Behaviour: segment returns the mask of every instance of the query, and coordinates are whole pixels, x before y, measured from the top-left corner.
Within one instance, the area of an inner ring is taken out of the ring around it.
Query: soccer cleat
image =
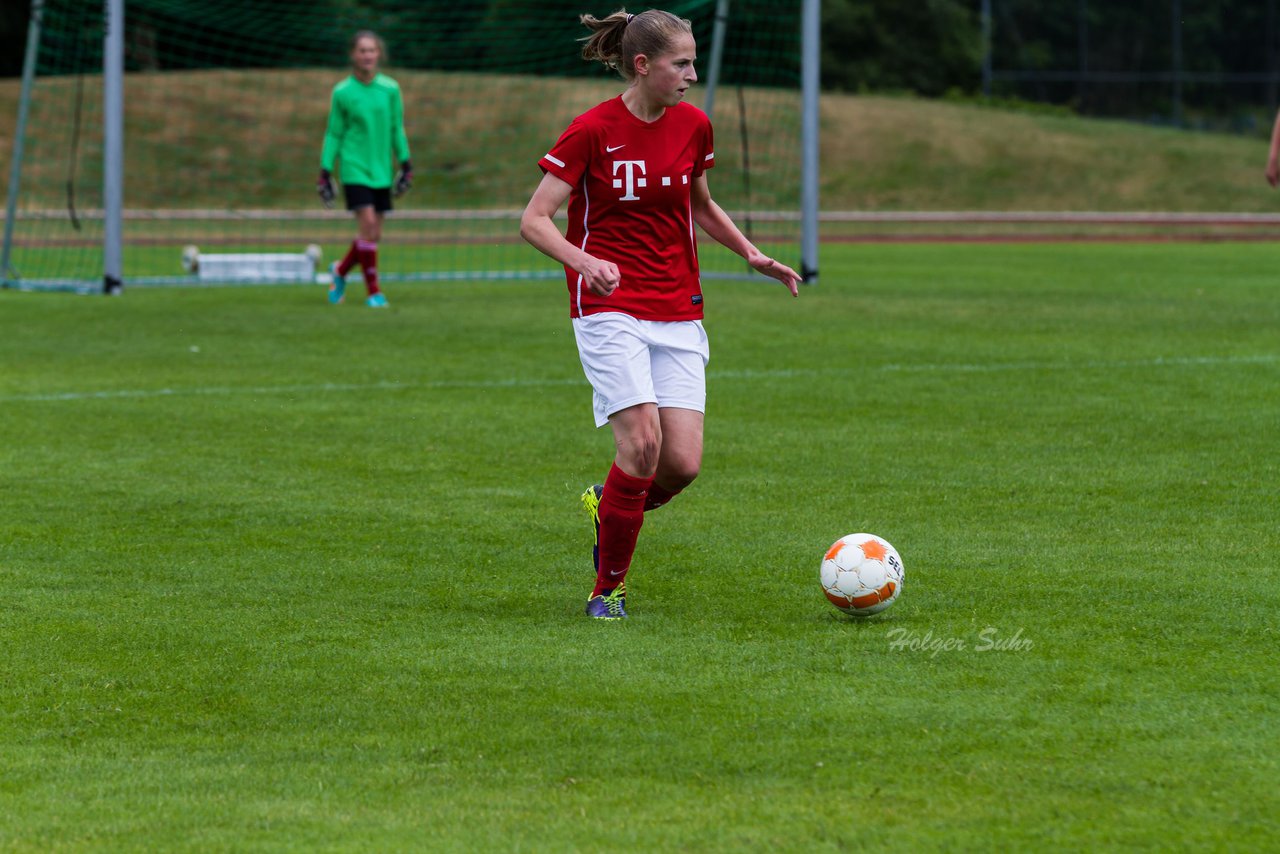
[[[371,308],[384,308],[389,307],[389,302],[383,293],[379,292],[369,296],[366,301],[367,306]]]
[[[602,485],[596,484],[588,488],[581,496],[582,502],[590,516],[594,528],[593,557],[593,564],[595,571],[599,572],[599,531],[600,527],[599,516],[599,504],[603,489]]]
[[[625,610],[625,584],[623,584],[608,593],[596,595],[587,600],[586,614],[594,619],[609,620],[622,619],[627,617]]]
[[[331,304],[337,304],[342,303],[344,299],[346,282],[344,277],[338,273],[338,262],[332,262],[330,265],[330,271],[332,279],[328,294],[328,299]]]

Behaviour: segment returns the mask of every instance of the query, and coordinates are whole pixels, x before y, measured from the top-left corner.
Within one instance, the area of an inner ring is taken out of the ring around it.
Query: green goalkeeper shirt
[[[400,87],[394,79],[379,73],[367,84],[351,75],[333,88],[327,129],[322,152],[322,168],[333,172],[336,157],[340,162],[340,177],[344,184],[362,185],[374,188],[388,188],[392,185],[395,165],[411,158],[403,123],[403,108]]]

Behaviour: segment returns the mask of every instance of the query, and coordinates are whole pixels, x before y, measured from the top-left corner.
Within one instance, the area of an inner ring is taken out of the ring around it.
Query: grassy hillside
[[[884,97],[829,96],[823,99],[822,202],[824,209],[909,210],[1091,210],[1270,211],[1280,204],[1262,177],[1268,144],[1258,138],[1180,131],[1121,122],[1019,112],[969,105]]]
[[[827,95],[822,104],[822,207],[829,210],[1092,210],[1271,211],[1278,202],[1262,178],[1267,142],[1259,138],[1176,131],[1130,124],[905,98]],[[272,72],[268,82],[258,71],[131,75],[127,84],[128,161],[127,204],[142,207],[309,206],[330,88],[340,71]],[[406,114],[421,186],[410,205],[500,207],[521,203],[538,178],[534,162],[574,114],[618,90],[615,83],[396,71],[406,94]],[[39,82],[27,147],[43,171],[24,173],[24,187],[42,199],[32,206],[62,206],[71,149],[78,150],[77,183],[81,204],[91,205],[96,194],[99,142],[91,130],[99,120],[100,89],[93,77],[85,80],[83,137],[75,144],[69,133],[77,81],[67,78]],[[751,204],[757,208],[792,206],[797,177],[790,156],[796,122],[790,103],[775,92],[753,92],[748,96],[752,173]],[[712,177],[718,196],[731,206],[743,189],[734,172],[741,158],[735,98],[723,98],[717,123],[720,168]],[[0,81],[0,181],[6,181],[17,108],[18,80]]]

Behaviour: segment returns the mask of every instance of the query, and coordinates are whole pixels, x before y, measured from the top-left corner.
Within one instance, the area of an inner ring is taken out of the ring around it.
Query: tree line
[[[1087,114],[1144,116],[1171,113],[1181,107],[1215,113],[1274,107],[1278,95],[1277,0],[858,0],[822,0],[822,81],[827,90],[1005,97],[1063,105]],[[508,60],[514,71],[540,50],[562,63],[563,74],[584,74],[581,62],[559,41],[548,41],[540,28],[553,21],[559,32],[585,8],[581,0],[491,0],[471,3],[454,0],[237,0],[126,0],[131,65],[144,68],[155,61],[154,44],[183,37],[194,21],[228,29],[228,46],[218,61],[225,64],[305,65],[321,53],[331,61],[336,43],[354,26],[432,36],[396,41],[394,61],[404,66],[464,69],[481,53]],[[799,1],[730,0],[730,38],[754,30],[786,28],[796,20]],[[0,75],[20,74],[30,7],[26,0],[0,5]],[[707,0],[672,0],[664,7],[706,21]],[[77,14],[100,15],[93,0],[45,0],[51,15],[61,6],[80,6]],[[208,57],[169,52],[166,63],[198,68]],[[749,56],[733,74],[748,83],[758,63],[778,60]],[[613,3],[591,11],[602,16],[622,3]]]

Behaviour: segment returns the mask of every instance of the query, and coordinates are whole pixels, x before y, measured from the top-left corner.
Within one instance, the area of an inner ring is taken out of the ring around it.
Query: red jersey
[[[567,240],[591,255],[618,265],[620,285],[608,298],[591,292],[574,269],[566,267],[572,318],[607,311],[623,312],[641,320],[672,321],[702,319],[703,307],[691,199],[692,182],[715,163],[711,122],[701,110],[682,102],[667,108],[659,119],[649,124],[635,117],[618,96],[578,116],[539,163],[541,169],[571,184]]]

